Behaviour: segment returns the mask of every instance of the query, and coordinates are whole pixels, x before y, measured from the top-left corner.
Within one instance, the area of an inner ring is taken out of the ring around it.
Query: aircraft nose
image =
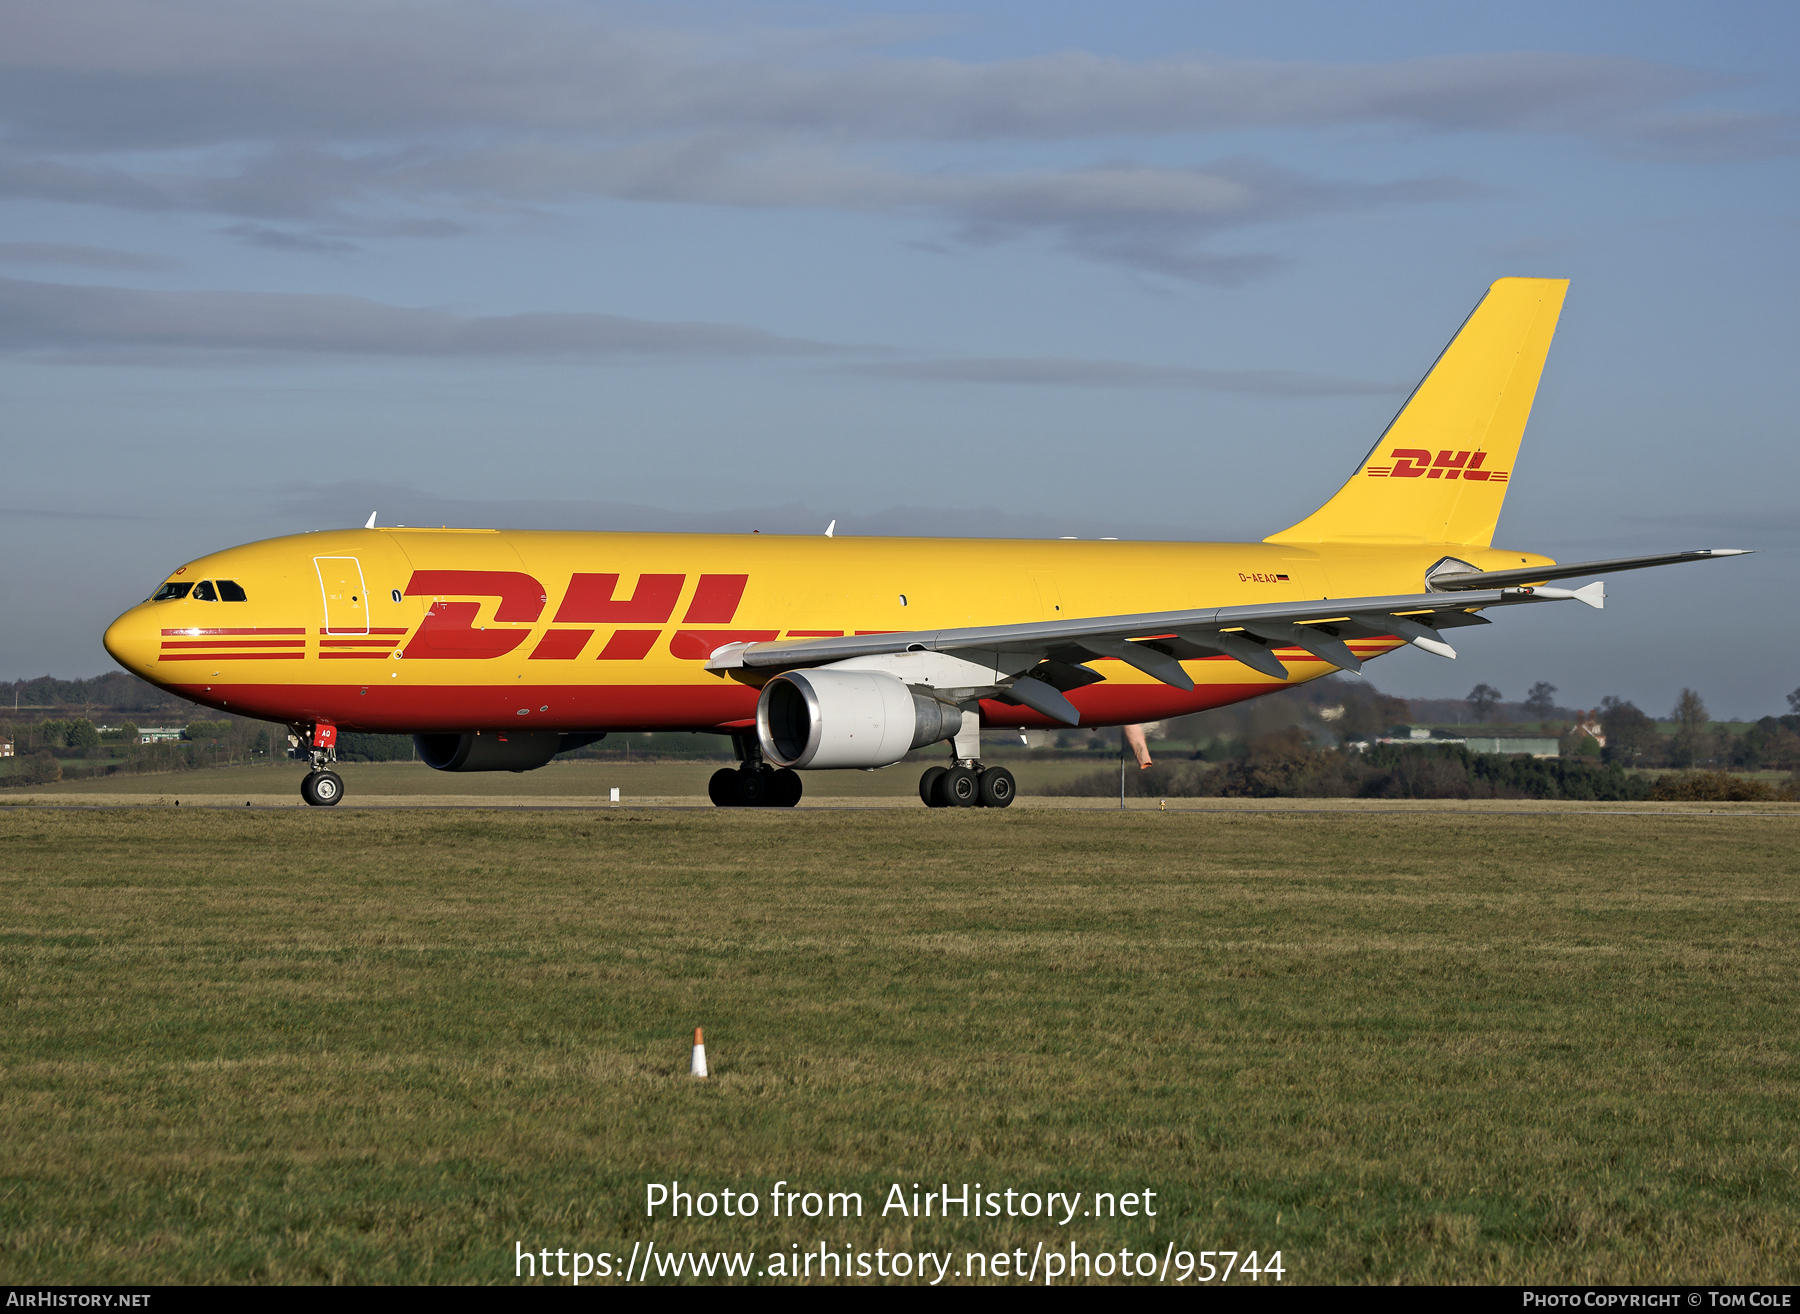
[[[145,608],[137,607],[123,614],[108,627],[103,638],[105,648],[117,662],[131,672],[147,678],[155,664],[159,635],[155,626],[143,613]]]

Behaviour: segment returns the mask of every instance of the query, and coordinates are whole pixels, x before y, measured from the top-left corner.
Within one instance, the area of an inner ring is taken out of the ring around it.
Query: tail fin
[[[1494,283],[1347,483],[1317,513],[1264,541],[1286,543],[1331,542],[1490,544],[1569,281],[1507,277]]]

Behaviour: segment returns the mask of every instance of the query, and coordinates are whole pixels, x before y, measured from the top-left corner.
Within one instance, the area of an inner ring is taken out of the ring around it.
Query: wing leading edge
[[[1290,678],[1275,649],[1295,646],[1340,669],[1359,672],[1362,664],[1343,639],[1391,636],[1443,657],[1457,656],[1440,635],[1444,629],[1488,622],[1473,613],[1478,609],[1572,599],[1602,609],[1605,588],[1599,581],[1575,590],[1547,586],[1535,581],[1738,555],[1741,551],[1719,549],[1571,565],[1433,575],[1428,593],[1183,610],[978,627],[728,644],[713,652],[705,668],[711,671],[773,672],[841,664],[863,668],[882,667],[952,703],[990,697],[1021,704],[1068,725],[1079,724],[1079,713],[1064,693],[1105,678],[1084,663],[1113,657],[1184,693],[1195,687],[1180,662],[1223,654],[1276,680]]]
[[[924,680],[934,687],[948,682],[961,698],[994,696],[1014,700],[1070,725],[1080,718],[1062,692],[1101,678],[1082,664],[1106,657],[1117,658],[1171,686],[1190,692],[1195,686],[1179,662],[1223,654],[1276,679],[1289,677],[1274,648],[1295,645],[1343,669],[1358,670],[1361,664],[1339,636],[1393,636],[1450,657],[1455,652],[1437,638],[1439,628],[1480,622],[1468,609],[1574,598],[1597,608],[1604,604],[1601,584],[1576,591],[1548,588],[1515,588],[1199,609],[1007,625],[725,645],[711,655],[708,670],[778,671],[937,653],[955,660],[952,675]]]

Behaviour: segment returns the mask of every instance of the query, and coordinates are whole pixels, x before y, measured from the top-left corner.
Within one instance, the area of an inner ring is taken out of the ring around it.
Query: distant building
[[[1558,739],[1551,737],[1480,737],[1462,741],[1471,752],[1529,755],[1540,758],[1560,758],[1560,745]]]
[[[15,756],[15,745],[13,740],[0,738],[0,758],[11,757]]]
[[[1560,744],[1556,738],[1536,736],[1463,736],[1421,725],[1401,725],[1392,728],[1388,735],[1375,739],[1375,743],[1414,746],[1462,745],[1472,752],[1528,755],[1541,758],[1560,757]]]

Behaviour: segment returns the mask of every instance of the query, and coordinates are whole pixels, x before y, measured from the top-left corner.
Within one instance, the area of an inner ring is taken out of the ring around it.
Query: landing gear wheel
[[[937,796],[936,789],[938,782],[946,772],[947,768],[936,766],[928,768],[922,775],[919,784],[919,793],[922,801],[927,807],[932,808],[943,806]]]
[[[974,770],[960,765],[947,770],[937,783],[936,792],[941,806],[956,807],[971,807],[979,805],[981,792],[978,774]]]
[[[736,806],[734,794],[738,771],[732,768],[721,768],[709,779],[708,794],[713,804],[720,807]]]
[[[733,773],[736,778],[732,783],[733,805],[743,807],[766,806],[773,773],[755,769],[740,769]]]
[[[991,808],[1006,808],[1013,802],[1016,794],[1016,786],[1013,776],[1006,768],[992,767],[981,772],[979,778],[979,792],[980,806]]]
[[[303,801],[310,806],[335,806],[343,797],[343,782],[338,775],[330,771],[314,771],[303,778],[300,791]]]
[[[791,808],[797,805],[803,794],[803,782],[798,772],[788,768],[782,768],[773,773],[766,801],[766,806]]]

